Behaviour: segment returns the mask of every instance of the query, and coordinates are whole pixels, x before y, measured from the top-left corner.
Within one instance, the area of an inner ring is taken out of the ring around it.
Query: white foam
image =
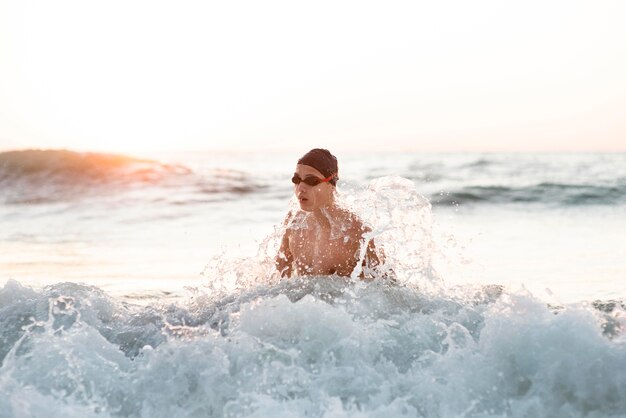
[[[626,342],[619,324],[612,334],[603,334],[603,322],[624,317],[621,307],[607,313],[582,305],[566,306],[557,313],[532,296],[517,294],[492,295],[487,292],[476,296],[473,289],[465,299],[426,295],[412,288],[389,286],[383,283],[353,284],[330,276],[247,289],[222,300],[200,297],[181,305],[151,306],[129,310],[112,300],[106,303],[97,288],[64,287],[63,301],[74,300],[60,309],[54,288],[40,293],[11,284],[2,291],[14,294],[15,304],[4,302],[3,309],[26,312],[48,301],[50,316],[13,335],[4,323],[1,335],[12,346],[0,369],[0,416],[35,416],[42,411],[59,411],[57,416],[136,416],[165,417],[188,416],[423,416],[435,417],[462,416],[625,416],[626,400],[621,394],[626,384]],[[93,295],[101,304],[87,303]],[[163,338],[154,338],[155,327]]]

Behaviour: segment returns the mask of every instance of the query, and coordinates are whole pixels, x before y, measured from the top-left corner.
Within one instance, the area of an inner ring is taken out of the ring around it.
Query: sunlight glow
[[[62,0],[0,1],[0,150],[18,147],[59,147],[125,152],[175,149],[284,149],[321,145],[333,148],[494,151],[521,150],[626,151],[626,3],[619,1],[567,1],[510,3],[497,1],[393,2],[301,2],[108,1]]]

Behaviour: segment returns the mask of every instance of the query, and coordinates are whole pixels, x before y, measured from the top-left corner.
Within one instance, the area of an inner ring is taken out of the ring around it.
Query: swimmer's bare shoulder
[[[361,219],[355,214],[345,209],[341,209],[341,216],[342,216],[344,225],[346,225],[346,230],[347,234],[351,239],[355,239],[360,241],[365,233],[371,232],[371,228],[365,225]]]

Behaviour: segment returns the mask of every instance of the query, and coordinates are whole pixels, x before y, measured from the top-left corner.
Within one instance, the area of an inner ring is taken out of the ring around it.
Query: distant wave
[[[24,150],[0,153],[0,202],[12,204],[29,204],[54,202],[123,191],[136,186],[142,187],[151,186],[185,188],[187,193],[204,194],[229,193],[248,193],[257,190],[260,186],[248,180],[244,173],[233,170],[215,170],[208,176],[203,176],[181,164],[166,164],[156,161],[114,154],[98,153],[84,153],[67,150]]]
[[[114,154],[96,153],[83,153],[67,150],[24,150],[22,151],[11,151],[0,153],[0,179],[40,175],[53,176],[57,175],[66,176],[74,176],[73,180],[96,179],[103,179],[124,176],[132,176],[138,180],[149,181],[165,173],[187,173],[191,171],[184,166],[163,164],[153,161]]]
[[[626,180],[612,185],[596,185],[553,183],[546,182],[522,187],[500,186],[467,186],[462,189],[431,195],[431,203],[438,205],[473,203],[489,203],[493,204],[512,203],[540,203],[548,205],[562,205],[566,206],[589,205],[606,205],[622,203],[626,203]]]

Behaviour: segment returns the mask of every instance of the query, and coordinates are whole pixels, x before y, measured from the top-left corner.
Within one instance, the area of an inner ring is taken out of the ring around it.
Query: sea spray
[[[354,279],[358,278],[362,271],[365,254],[368,243],[373,240],[383,262],[374,271],[366,272],[371,277],[382,279],[392,279],[398,284],[418,286],[424,291],[428,289],[435,291],[441,288],[442,280],[433,267],[433,259],[441,249],[436,245],[432,235],[432,209],[428,200],[417,192],[415,185],[412,181],[396,176],[373,179],[366,187],[348,186],[348,191],[340,191],[337,195],[337,204],[358,216],[371,231],[364,234],[358,263],[352,275]],[[210,291],[229,291],[246,288],[261,283],[277,283],[281,279],[275,267],[275,261],[279,254],[279,247],[287,226],[285,222],[275,227],[273,233],[267,236],[260,244],[256,256],[235,258],[228,256],[228,249],[212,258],[202,274],[207,278],[206,288]],[[298,211],[296,199],[291,198],[286,213]],[[341,231],[340,227],[333,224],[330,218],[331,230]]]
[[[339,194],[339,204],[356,213],[373,230],[365,235],[365,241],[373,240],[382,253],[383,265],[377,269],[382,273],[393,272],[396,280],[403,284],[410,284],[424,288],[439,284],[440,280],[433,267],[433,257],[436,253],[436,246],[432,237],[432,209],[428,200],[418,192],[413,181],[397,176],[388,176],[372,180],[365,188],[351,187],[348,192]],[[366,244],[361,249],[361,260],[365,255]],[[361,268],[361,263],[357,263],[357,269]]]

